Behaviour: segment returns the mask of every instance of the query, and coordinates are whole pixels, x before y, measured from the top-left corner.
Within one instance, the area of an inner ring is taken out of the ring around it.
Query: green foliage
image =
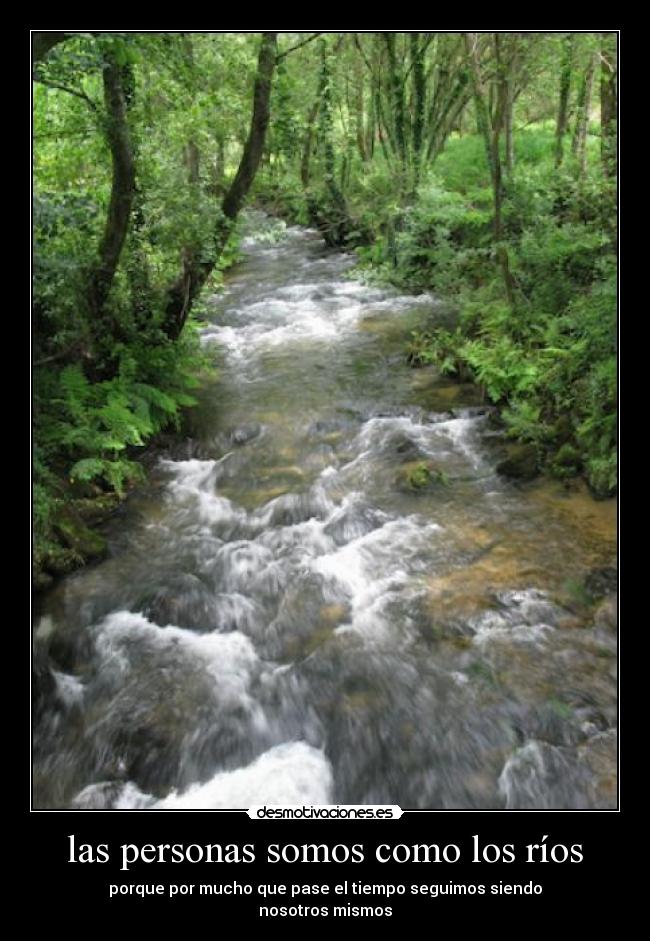
[[[431,480],[431,470],[426,462],[419,462],[415,467],[409,470],[408,475],[408,481],[410,486],[414,489],[423,489]]]
[[[477,381],[484,386],[490,399],[497,403],[524,394],[534,388],[538,378],[538,369],[526,350],[522,348],[506,335],[497,335],[488,344],[482,339],[472,340],[463,344],[459,351],[463,359],[470,367]]]
[[[575,446],[569,443],[565,443],[559,449],[550,462],[549,468],[554,477],[562,479],[576,476],[580,471],[582,463],[580,452]]]
[[[36,568],[60,574],[82,561],[94,541],[88,537],[70,546],[72,528],[62,523],[62,514],[91,502],[97,519],[144,476],[138,457],[152,437],[168,426],[178,427],[182,409],[196,404],[191,393],[207,360],[200,352],[195,320],[187,322],[179,340],[172,342],[165,322],[170,286],[175,283],[186,257],[211,264],[220,253],[205,289],[215,292],[223,284],[223,272],[239,258],[239,232],[232,231],[225,247],[221,248],[219,208],[226,181],[240,159],[241,133],[250,123],[250,93],[259,39],[247,34],[173,36],[131,33],[76,36],[55,47],[38,67],[34,95],[34,263],[33,267],[34,351],[34,518]],[[114,162],[103,87],[104,68],[109,59],[120,67],[136,184],[128,229],[110,292],[101,312],[93,309],[91,284],[108,218]],[[221,166],[211,159],[218,152]]]
[[[460,317],[455,331],[430,326],[411,335],[405,355],[413,366],[438,365],[443,374],[480,382],[488,398],[499,404],[509,437],[533,444],[547,470],[560,477],[583,473],[597,496],[608,496],[616,488],[616,181],[603,173],[599,122],[588,123],[584,164],[571,146],[576,127],[578,89],[603,40],[597,33],[575,36],[569,128],[565,136],[563,165],[556,167],[556,129],[558,82],[564,45],[559,36],[504,34],[501,50],[506,71],[515,60],[526,67],[514,80],[522,83],[515,105],[513,166],[506,159],[505,134],[501,135],[503,182],[501,259],[506,252],[512,285],[506,293],[494,236],[494,189],[483,136],[477,132],[471,97],[430,161],[423,160],[416,176],[396,151],[397,101],[381,37],[370,33],[353,44],[338,43],[336,60],[327,58],[327,112],[317,118],[337,152],[336,175],[354,224],[358,265],[352,274],[371,283],[389,282],[407,291],[430,291],[455,303]],[[324,67],[314,43],[287,60],[276,98],[281,116],[276,156],[258,179],[258,192],[264,203],[291,220],[305,221],[308,201],[317,201],[322,214],[334,223],[338,209],[321,196],[332,176],[332,161],[312,139],[310,187],[302,195],[299,171],[309,115]],[[452,71],[463,42],[439,33],[425,55],[427,74],[442,82]],[[403,118],[407,135],[412,126],[415,96],[412,69],[404,70]],[[479,54],[487,65],[486,84],[491,81],[492,36],[478,37]],[[373,97],[367,65],[381,73],[382,87]],[[398,59],[409,63],[407,46],[399,35],[395,41]],[[361,123],[350,81],[362,84]],[[374,137],[358,148],[360,133],[373,121]],[[597,94],[598,70],[592,91],[592,107]],[[293,134],[291,147],[280,143]]]
[[[616,205],[614,188],[602,176],[597,140],[588,139],[586,173],[581,173],[569,154],[560,170],[555,167],[555,121],[545,121],[514,133],[515,171],[506,179],[503,209],[504,243],[514,284],[514,304],[506,297],[494,247],[492,188],[483,139],[476,134],[452,135],[433,167],[423,167],[418,186],[404,202],[394,166],[376,156],[369,164],[354,165],[345,195],[362,243],[357,249],[358,264],[352,274],[371,283],[390,282],[405,290],[428,290],[455,302],[460,316],[455,330],[429,328],[412,333],[405,352],[412,366],[438,365],[443,374],[480,382],[488,398],[500,405],[508,436],[535,445],[548,471],[561,478],[583,473],[597,496],[607,496],[616,490]],[[300,219],[299,183],[286,164],[280,174],[260,178],[260,191],[292,219]]]
[[[458,375],[460,368],[460,363],[458,350],[461,339],[458,333],[452,333],[444,329],[433,330],[423,330],[413,331],[411,335],[412,339],[407,345],[407,361],[414,367],[429,365],[434,363],[438,365],[443,375]]]
[[[282,242],[287,236],[287,227],[285,221],[280,219],[278,220],[273,220],[272,224],[268,225],[255,235],[255,241],[259,244],[271,246]]]
[[[489,185],[489,169],[487,163],[484,143],[479,135],[470,135],[462,137],[453,134],[436,162],[436,171],[440,176],[446,189],[452,192],[463,193]]]
[[[468,138],[450,141],[445,155],[436,163],[436,176],[424,180],[413,205],[402,216],[402,228],[394,238],[392,259],[384,236],[361,255],[362,265],[400,286],[432,289],[444,297],[456,296],[460,320],[455,331],[432,327],[413,334],[405,352],[412,366],[436,363],[445,374],[472,378],[483,386],[489,399],[500,405],[509,436],[538,445],[550,472],[561,478],[584,472],[597,497],[615,493],[617,480],[616,279],[615,233],[610,220],[616,215],[612,192],[595,166],[578,182],[570,169],[560,174],[554,169],[549,131],[528,132],[516,138],[521,165],[508,185],[504,212],[509,262],[516,290],[514,307],[507,300],[491,246],[491,213],[476,162],[480,154],[479,141]],[[449,192],[443,182],[460,190]],[[472,165],[475,175],[463,172]]]
[[[257,202],[284,220],[317,226],[331,243],[357,249],[357,276],[411,290],[430,290],[457,304],[459,325],[453,331],[431,327],[413,334],[406,353],[414,367],[436,363],[444,374],[481,382],[488,397],[499,404],[510,436],[532,443],[555,475],[585,473],[596,494],[612,494],[616,485],[616,180],[602,174],[599,124],[589,125],[584,167],[566,144],[563,166],[555,168],[556,95],[562,45],[552,34],[503,34],[504,63],[518,61],[513,170],[504,177],[501,254],[506,251],[514,288],[504,292],[494,241],[494,197],[483,137],[476,134],[463,41],[453,34],[420,34],[420,67],[430,83],[420,129],[424,150],[417,157],[416,72],[411,35],[394,34],[391,63],[381,33],[280,36],[278,57],[265,155],[252,192]],[[250,98],[260,37],[245,33],[200,34],[85,33],[58,44],[38,67],[34,95],[34,289],[35,423],[34,513],[38,566],[48,557],[58,572],[75,563],[77,548],[60,545],[61,514],[72,501],[125,494],[141,473],[136,457],[155,433],[178,422],[202,366],[193,322],[187,323],[178,343],[168,340],[169,291],[188,261],[213,267],[205,291],[220,290],[224,271],[238,259],[240,233],[235,229],[222,251],[223,218],[217,206],[237,168],[250,123]],[[98,316],[89,290],[109,212],[113,162],[103,83],[110,60],[120,66],[137,187],[127,233],[107,300]],[[575,68],[582,73],[602,42],[599,34],[580,34],[575,43]],[[261,236],[269,245],[280,241],[286,231],[280,222]],[[479,35],[479,53],[489,62],[492,37]]]
[[[571,706],[555,698],[548,699],[548,705],[559,718],[565,720],[570,720],[573,716],[573,710]]]
[[[439,484],[446,487],[450,482],[448,476],[442,471],[438,469],[430,462],[425,461],[421,461],[412,466],[408,467],[406,474],[406,482],[409,488],[415,491],[422,490],[428,487],[432,484]]]
[[[525,442],[539,443],[548,439],[548,427],[541,421],[541,405],[530,399],[522,398],[513,400],[510,405],[504,408],[502,413],[509,436]]]
[[[168,343],[151,347],[133,344],[121,350],[117,374],[113,378],[92,382],[81,364],[39,368],[35,377],[35,399],[34,524],[37,572],[42,566],[58,573],[61,554],[56,521],[65,506],[75,506],[81,498],[92,497],[98,505],[107,493],[123,497],[132,485],[144,480],[144,471],[136,456],[151,437],[169,425],[178,426],[182,409],[196,403],[190,391],[199,383],[196,374],[206,362],[191,331],[178,344]],[[80,563],[84,557],[77,552],[77,562],[66,555],[66,566]]]

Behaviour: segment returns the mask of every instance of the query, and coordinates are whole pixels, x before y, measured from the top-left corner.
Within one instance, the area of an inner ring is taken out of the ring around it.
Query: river
[[[188,434],[161,456],[146,487],[139,488],[108,526],[109,558],[59,582],[37,605],[36,643],[48,655],[53,677],[34,722],[34,807],[189,809],[243,807],[261,803],[394,803],[406,808],[461,809],[611,808],[616,806],[617,638],[611,603],[585,599],[585,577],[610,589],[616,558],[616,502],[595,502],[582,487],[541,480],[523,485],[501,478],[494,469],[505,452],[502,433],[476,388],[441,377],[435,367],[409,369],[403,352],[410,329],[448,316],[443,304],[429,295],[407,296],[346,277],[355,259],[326,248],[316,232],[292,226],[277,243],[265,238],[269,220],[253,212],[248,223],[262,233],[243,240],[244,258],[229,276],[225,292],[211,299],[203,342],[220,360],[216,378],[203,384]],[[424,488],[413,483],[424,464],[430,471]]]

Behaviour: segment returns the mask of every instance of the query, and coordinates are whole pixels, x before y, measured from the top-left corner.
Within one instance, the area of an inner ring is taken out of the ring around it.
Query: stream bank
[[[326,249],[316,232],[292,226],[276,245],[250,234],[243,242],[244,259],[211,305],[203,342],[224,351],[218,377],[202,389],[185,438],[169,446],[150,479],[106,526],[108,558],[60,582],[39,603],[36,644],[44,677],[35,726],[35,805],[41,807],[201,809],[267,803],[386,803],[442,809],[606,808],[616,806],[616,502],[594,502],[578,484],[574,491],[544,479],[516,486],[495,471],[505,454],[503,436],[475,386],[445,380],[434,367],[411,371],[404,361],[404,338],[421,323],[445,316],[444,306],[428,294],[413,296],[348,279],[354,258]],[[414,487],[412,473],[424,465],[430,476]],[[252,227],[264,230],[264,218],[252,214]]]

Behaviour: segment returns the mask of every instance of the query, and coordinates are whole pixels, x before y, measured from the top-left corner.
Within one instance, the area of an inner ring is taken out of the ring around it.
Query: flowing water
[[[203,387],[190,434],[159,460],[148,486],[133,495],[108,528],[110,557],[63,581],[43,599],[37,615],[36,649],[52,665],[35,713],[34,798],[36,808],[245,808],[253,803],[396,803],[405,808],[465,809],[608,808],[616,806],[616,631],[611,600],[591,605],[580,588],[588,574],[607,582],[616,559],[615,506],[556,483],[513,484],[494,472],[505,447],[499,427],[474,388],[445,380],[431,367],[410,370],[404,358],[405,339],[418,323],[446,320],[445,308],[431,296],[403,296],[346,278],[354,259],[327,249],[315,232],[291,227],[277,244],[248,236],[244,256],[223,294],[212,299],[203,341],[220,358],[218,377]],[[427,487],[417,488],[409,476],[425,462],[432,472]],[[249,223],[263,231],[267,221],[254,213]]]

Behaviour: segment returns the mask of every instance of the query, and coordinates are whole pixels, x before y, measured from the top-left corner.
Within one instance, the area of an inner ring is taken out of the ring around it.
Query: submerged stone
[[[525,444],[512,447],[507,458],[497,465],[496,469],[499,474],[506,477],[517,480],[530,480],[536,477],[539,471],[537,449],[532,445]]]
[[[241,446],[258,437],[261,432],[261,425],[258,423],[251,423],[253,424],[239,426],[231,432],[230,439],[234,445]]]

